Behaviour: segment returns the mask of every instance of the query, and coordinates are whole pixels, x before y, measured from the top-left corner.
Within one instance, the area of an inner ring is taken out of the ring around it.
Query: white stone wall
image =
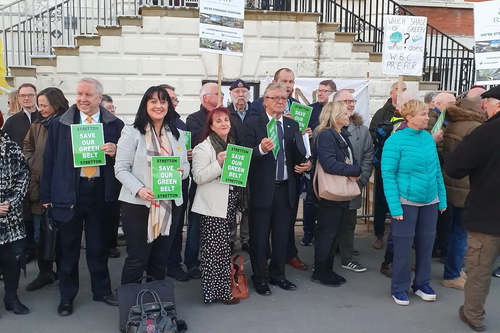
[[[101,36],[101,46],[80,46],[80,56],[57,56],[57,67],[38,66],[36,79],[16,78],[16,86],[25,81],[35,82],[40,89],[50,86],[56,86],[63,90],[70,102],[74,103],[77,80],[86,76],[95,77],[103,83],[106,93],[112,96],[118,108],[116,113],[128,122],[133,119],[143,93],[150,86],[165,83],[175,86],[180,102],[178,110],[184,117],[199,109],[199,91],[203,79],[217,80],[218,55],[198,52],[198,20],[190,18],[144,16],[143,27],[123,26],[121,36]],[[370,112],[374,112],[383,105],[389,96],[390,85],[398,78],[382,75],[380,63],[370,63],[368,52],[352,52],[352,43],[335,42],[335,33],[330,32],[318,34],[316,22],[263,21],[246,20],[244,57],[223,56],[223,80],[243,79],[249,82],[264,82],[267,71],[270,75],[283,66],[293,70],[297,77],[306,78],[320,77],[331,78],[366,78],[369,74],[371,99]],[[418,82],[409,82],[408,88],[417,92]]]

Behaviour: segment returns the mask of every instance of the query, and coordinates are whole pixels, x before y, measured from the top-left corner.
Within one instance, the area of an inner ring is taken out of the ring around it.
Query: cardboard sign
[[[427,17],[395,15],[384,15],[384,31],[382,57],[382,71],[384,74],[421,76],[423,68],[423,59],[425,47],[425,41],[427,33]]]
[[[222,173],[221,178],[221,183],[224,183],[237,186],[246,187],[250,162],[252,154],[252,149],[234,145],[228,144],[226,152],[226,158],[224,161]]]
[[[151,157],[152,181],[152,190],[155,195],[155,200],[169,200],[182,198],[182,173],[176,169],[180,168],[180,157],[174,157],[165,156],[161,157]]]
[[[103,124],[101,123],[88,125],[78,124],[71,125],[71,133],[74,167],[96,166],[105,165],[106,163],[104,150],[102,152],[101,147],[104,143]]]
[[[184,135],[184,139],[186,148],[186,150],[190,150],[191,148],[191,133],[188,131],[182,131],[183,135]]]
[[[312,107],[306,106],[299,103],[294,102],[291,107],[290,113],[293,115],[293,119],[297,122],[299,123],[299,128],[300,132],[302,132],[307,128],[308,128],[309,121],[312,113]]]
[[[272,151],[275,158],[276,159],[279,148],[279,143],[277,131],[277,126],[275,116],[273,116],[273,118],[268,122],[267,127],[267,133],[268,137],[272,139],[274,146],[273,150]]]

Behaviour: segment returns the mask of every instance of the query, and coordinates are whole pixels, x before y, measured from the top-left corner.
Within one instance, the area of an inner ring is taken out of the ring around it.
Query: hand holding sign
[[[143,200],[151,202],[155,200],[155,196],[153,192],[145,187],[143,187],[138,191],[137,195]]]
[[[225,152],[220,152],[217,156],[217,160],[220,166],[222,167],[223,164],[225,159],[226,159],[226,152],[224,151]]]
[[[266,153],[273,150],[274,148],[273,140],[270,138],[263,138],[261,142],[261,148],[264,153]]]
[[[104,151],[105,154],[110,156],[114,158],[116,154],[116,144],[112,143],[106,143],[101,146],[101,150]]]

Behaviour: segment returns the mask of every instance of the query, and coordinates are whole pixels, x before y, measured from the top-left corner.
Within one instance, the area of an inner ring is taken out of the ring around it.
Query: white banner
[[[486,1],[484,2],[474,3],[474,26],[475,48],[476,78],[476,84],[492,85],[493,84],[500,84],[500,1]]]
[[[363,118],[364,124],[368,127],[370,119],[369,107],[370,97],[368,85],[370,81],[366,80],[340,79],[332,79],[335,83],[338,90],[349,90],[353,96],[355,100],[357,100],[355,107],[355,112],[359,113]],[[316,95],[316,90],[318,89],[319,83],[324,80],[328,80],[330,78],[296,78],[294,92],[292,96],[303,104],[308,105],[317,102]]]
[[[427,30],[427,17],[410,16],[386,15],[384,18],[384,35],[382,55],[382,70],[383,74],[402,75],[421,76],[423,68],[423,60]]]
[[[242,56],[243,52],[244,12],[245,1],[239,0],[200,0],[199,5],[199,51],[204,52]]]

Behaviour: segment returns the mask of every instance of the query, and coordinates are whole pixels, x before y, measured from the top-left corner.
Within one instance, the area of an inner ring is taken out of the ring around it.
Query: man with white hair
[[[475,331],[485,331],[484,318],[485,312],[484,307],[491,283],[491,272],[496,261],[500,254],[500,207],[498,203],[500,199],[500,176],[499,172],[500,166],[500,86],[496,86],[481,95],[486,101],[487,114],[489,119],[464,138],[451,153],[447,154],[444,167],[447,175],[452,178],[459,179],[469,175],[470,183],[470,190],[463,216],[463,228],[468,231],[467,248],[468,261],[467,266],[467,278],[464,290],[464,303],[459,310],[459,315],[462,321]]]
[[[118,306],[117,296],[112,293],[108,264],[108,250],[106,236],[103,227],[103,211],[105,202],[117,197],[118,188],[114,174],[114,159],[116,152],[116,144],[120,136],[124,123],[100,104],[103,92],[103,84],[92,78],[84,78],[79,81],[76,91],[76,103],[61,116],[55,119],[50,126],[44,153],[41,189],[41,201],[46,208],[51,206],[52,215],[58,226],[60,234],[61,259],[58,267],[59,285],[61,297],[58,312],[61,316],[71,315],[73,311],[73,302],[79,290],[79,262],[82,233],[85,229],[86,253],[87,264],[91,279],[91,285],[94,301],[103,302],[112,306]],[[71,124],[97,124],[102,122],[105,144],[100,147],[106,157],[106,164],[101,166],[74,167],[71,137]]]
[[[186,120],[187,129],[191,134],[191,147],[192,149],[199,143],[206,125],[208,112],[220,105],[222,105],[223,95],[219,96],[218,88],[218,84],[213,82],[208,82],[203,85],[199,95],[201,103],[200,110],[189,115]],[[189,207],[188,216],[188,225],[184,256],[184,262],[188,270],[189,277],[192,279],[201,279],[201,272],[199,268],[200,262],[198,258],[199,254],[199,215],[191,211],[191,207]],[[197,186],[193,181],[189,190],[189,196],[191,203],[194,198]]]
[[[345,104],[350,116],[350,120],[347,129],[351,136],[350,140],[353,150],[353,155],[361,169],[361,175],[357,183],[361,190],[366,186],[372,173],[373,149],[373,142],[368,128],[364,125],[362,116],[355,112],[356,101],[351,93],[347,90],[341,90],[334,94],[333,99],[335,102],[340,101]],[[339,247],[341,255],[341,267],[356,272],[363,272],[367,270],[364,266],[354,259],[354,236],[357,219],[357,211],[361,206],[362,199],[360,194],[359,196],[350,201],[347,218],[342,222],[346,224],[340,226]]]

